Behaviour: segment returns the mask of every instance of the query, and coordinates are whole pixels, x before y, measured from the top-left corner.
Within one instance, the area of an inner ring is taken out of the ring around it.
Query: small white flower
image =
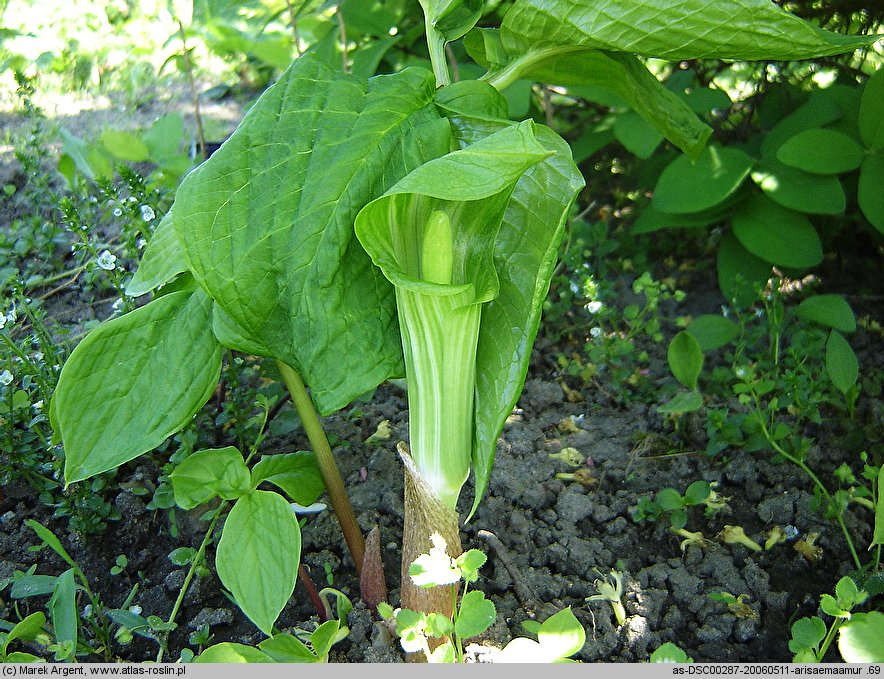
[[[144,238],[139,238],[136,242],[136,246],[138,249],[142,249],[146,246],[147,242]]]
[[[121,311],[123,307],[123,298],[119,298],[113,303],[112,308],[113,313],[117,313]]]
[[[129,203],[133,203],[137,202],[137,198],[134,196],[129,196],[127,200]]]
[[[156,216],[155,212],[150,205],[144,204],[140,206],[140,210],[142,219],[146,222],[152,221]]]
[[[601,327],[595,326],[597,327],[592,327],[589,331],[590,336],[594,338],[595,338],[599,337],[602,333],[602,331]]]
[[[43,400],[39,400],[34,403],[33,404],[33,408],[35,412],[38,412],[42,410],[44,405],[44,401]]]
[[[116,268],[116,256],[107,250],[103,250],[97,258],[97,263],[99,267],[110,272]]]
[[[122,209],[118,207],[119,208],[115,208],[113,211],[114,216],[119,217],[122,215]]]
[[[33,358],[37,361],[42,361],[44,357],[44,356],[43,352],[38,352],[33,353]]]
[[[4,328],[8,320],[7,316],[1,313],[0,314],[0,329]]]
[[[7,369],[0,373],[0,385],[6,386],[10,384],[13,380],[13,376],[10,370]]]
[[[8,322],[12,322],[16,321],[17,317],[17,311],[15,306],[11,305],[6,315]]]
[[[593,301],[586,304],[586,308],[589,313],[594,314],[598,313],[603,307],[603,303],[599,301]]]

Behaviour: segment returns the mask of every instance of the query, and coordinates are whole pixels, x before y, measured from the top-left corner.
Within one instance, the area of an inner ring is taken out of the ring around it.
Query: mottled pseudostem
[[[449,556],[456,557],[462,553],[459,531],[459,518],[457,512],[442,503],[422,477],[415,465],[404,443],[399,443],[398,450],[405,468],[404,519],[402,556],[401,607],[426,612],[438,612],[450,617],[452,610],[452,596],[450,586],[421,588],[414,585],[408,573],[410,566],[419,555],[428,553],[432,546],[430,535],[438,532],[447,543]]]
[[[364,539],[355,517],[342,479],[323,428],[301,377],[295,370],[278,359],[276,363],[292,398],[293,404],[301,419],[303,428],[310,442],[323,478],[331,504],[340,524],[348,549],[358,572],[361,571],[365,547]]]

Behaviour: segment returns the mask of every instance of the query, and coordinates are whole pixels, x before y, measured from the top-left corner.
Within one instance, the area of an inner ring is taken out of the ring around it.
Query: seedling
[[[392,438],[393,431],[389,420],[382,420],[378,425],[375,432],[366,439],[365,444],[372,445],[378,446]]]
[[[9,652],[9,645],[16,641],[27,642],[32,641],[42,634],[46,621],[45,615],[41,612],[34,612],[11,627],[8,632],[0,632],[0,663],[27,663],[38,662],[42,659],[33,654],[20,651]]]
[[[845,576],[840,579],[835,588],[835,596],[825,594],[820,597],[820,608],[824,614],[834,619],[828,626],[821,617],[804,617],[792,624],[789,650],[794,653],[793,663],[822,662],[830,646],[839,632],[838,646],[843,659],[850,663],[876,663],[884,661],[884,647],[879,643],[884,630],[884,614],[877,611],[858,613],[852,612],[868,599],[868,593],[858,587],[850,577]]]
[[[693,663],[693,659],[689,656],[679,647],[671,642],[666,642],[653,652],[649,659],[649,663]]]
[[[626,617],[626,613],[622,603],[623,589],[623,582],[622,584],[623,573],[616,570],[612,569],[606,578],[603,576],[604,579],[596,579],[593,584],[598,594],[586,598],[586,602],[593,601],[609,601],[614,614],[617,626],[620,627],[625,623]],[[601,576],[601,572],[597,571]]]
[[[115,565],[111,567],[110,571],[111,575],[118,575],[124,572],[128,564],[128,558],[123,554],[116,556]]]
[[[767,551],[773,548],[774,546],[787,540],[786,532],[780,525],[775,525],[768,531],[764,546],[764,550]]]
[[[718,537],[727,544],[740,544],[753,551],[762,551],[762,546],[747,536],[744,530],[741,526],[725,525],[720,533]]]
[[[421,653],[429,663],[463,663],[465,658],[463,640],[483,634],[496,620],[496,608],[479,590],[469,591],[469,586],[478,579],[478,570],[488,558],[480,550],[472,549],[453,559],[448,553],[446,542],[436,533],[431,538],[432,547],[427,554],[420,555],[409,570],[410,576],[418,587],[446,587],[453,599],[459,599],[452,608],[452,616],[402,609],[394,609],[387,603],[380,604],[377,609],[383,618],[394,625],[403,649],[408,653]],[[579,651],[585,642],[585,631],[569,608],[558,612],[542,623],[522,624],[539,637],[537,641],[521,637],[513,640],[493,658],[495,662],[568,662],[568,658]],[[459,585],[463,590],[458,598]]]
[[[570,447],[562,448],[558,453],[552,453],[548,454],[549,459],[559,460],[572,467],[578,467],[586,461],[586,459],[576,448]]]
[[[423,653],[427,661],[433,663],[464,662],[463,641],[483,633],[496,620],[496,608],[479,590],[469,591],[469,586],[478,579],[478,571],[488,558],[480,550],[472,549],[454,558],[448,554],[448,547],[442,535],[434,534],[431,538],[432,547],[427,554],[420,555],[409,568],[409,576],[418,588],[445,587],[453,599],[457,598],[458,583],[463,582],[463,590],[450,616],[407,609],[393,609],[389,604],[383,603],[377,609],[384,619],[394,622],[403,650],[409,653]]]
[[[586,487],[590,487],[595,486],[598,482],[598,480],[591,469],[586,468],[582,468],[569,473],[556,473],[555,478],[562,480],[576,482]]]
[[[683,538],[680,543],[680,548],[682,552],[686,551],[688,547],[695,546],[704,550],[712,547],[711,541],[705,538],[702,532],[698,531],[694,532],[689,531],[683,528],[678,529],[671,529],[675,534]]]
[[[728,498],[723,498],[714,489],[713,484],[703,481],[696,481],[689,485],[683,496],[675,488],[664,488],[657,492],[653,501],[645,497],[640,498],[638,504],[632,511],[634,521],[650,520],[655,521],[668,515],[671,525],[675,529],[682,528],[686,525],[688,516],[687,509],[691,507],[702,505],[706,507],[705,513],[710,516],[726,508]]]
[[[638,504],[631,511],[633,520],[640,522],[645,520],[656,521],[668,517],[671,532],[682,538],[680,545],[682,553],[690,546],[697,546],[703,549],[711,548],[712,544],[700,531],[693,532],[686,529],[689,507],[705,506],[705,515],[710,516],[727,508],[727,498],[721,497],[709,482],[697,481],[689,485],[683,496],[675,488],[665,488],[658,491],[653,502],[646,497],[640,498]]]
[[[736,597],[728,592],[716,592],[708,595],[711,600],[723,603],[727,606],[728,610],[737,618],[758,620],[758,615],[748,604],[749,596],[746,594],[741,594]]]
[[[348,617],[353,605],[342,592],[326,587],[319,594],[321,598],[334,597],[336,604],[336,616],[319,625],[314,631],[296,630],[295,634],[276,633],[254,646],[250,646],[238,643],[225,642],[209,647],[192,660],[199,663],[327,663],[332,646],[347,637],[349,633]]]
[[[796,542],[793,547],[797,551],[806,559],[812,563],[816,563],[822,558],[823,552],[823,548],[815,542],[820,538],[818,532],[812,532]]]

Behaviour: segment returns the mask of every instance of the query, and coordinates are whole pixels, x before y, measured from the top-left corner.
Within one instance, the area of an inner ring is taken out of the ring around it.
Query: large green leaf
[[[178,113],[171,113],[161,117],[142,135],[141,139],[148,148],[151,161],[159,165],[163,165],[176,159],[184,138],[184,126],[183,117]]]
[[[172,213],[170,210],[162,219],[146,248],[136,273],[127,285],[126,294],[133,296],[140,296],[168,282],[178,274],[187,271],[187,265],[182,248],[172,224]]]
[[[711,146],[706,148],[694,163],[688,157],[681,156],[668,165],[661,175],[654,190],[653,207],[660,212],[672,214],[680,214],[700,212],[714,207],[722,202],[737,190],[749,173],[754,161],[746,153],[734,148]]]
[[[730,213],[730,200],[718,205],[711,209],[696,213],[668,214],[657,210],[650,204],[644,206],[630,231],[633,235],[643,234],[671,228],[693,228],[707,226],[723,221]]]
[[[814,90],[806,102],[780,120],[765,137],[762,142],[761,149],[763,155],[775,155],[779,148],[789,139],[804,130],[821,127],[839,120],[844,116],[844,111],[836,99],[823,95],[824,90]]]
[[[713,58],[741,60],[777,59],[792,60],[844,53],[874,42],[878,36],[847,36],[825,31],[788,13],[767,0],[601,0],[589,3],[584,0],[517,0],[504,18],[501,28],[502,45],[511,53],[525,52],[557,46],[580,46],[628,52],[672,60]]]
[[[238,498],[251,490],[249,469],[246,465],[241,452],[232,446],[221,448],[196,451],[180,463],[172,473],[171,478],[176,504],[183,509],[191,509],[215,497],[230,500]]]
[[[132,162],[143,162],[149,159],[150,153],[148,146],[139,137],[132,133],[120,130],[106,129],[100,136],[100,140],[105,149],[112,155],[121,160]]]
[[[31,641],[42,632],[46,621],[45,615],[41,612],[36,612],[29,615],[16,624],[6,633],[0,633],[0,661],[11,662],[32,662],[39,659],[35,656],[19,652],[13,653],[8,652],[9,644],[16,640]]]
[[[738,324],[719,315],[707,314],[693,319],[685,331],[695,338],[703,352],[717,349],[735,340],[740,334],[740,328]]]
[[[227,518],[217,550],[216,561],[217,572],[223,584],[232,593],[237,604],[262,632],[270,636],[273,625],[294,590],[300,557],[301,540],[298,522],[288,502],[278,493],[255,490],[239,498]]]
[[[298,663],[311,663],[319,660],[316,654],[297,638],[289,634],[278,634],[264,640],[258,645],[260,649],[272,658],[275,662]],[[337,621],[330,621],[326,622],[334,625]]]
[[[822,261],[822,247],[818,236],[813,226],[804,215],[783,207],[762,194],[758,194],[743,203],[735,210],[732,221],[732,226],[734,234],[743,246],[754,255],[772,264],[789,267],[805,268],[817,265]]]
[[[496,86],[505,86],[516,77],[569,86],[593,86],[614,94],[639,114],[661,134],[693,158],[699,154],[711,134],[711,128],[699,120],[685,101],[667,88],[633,55],[581,47],[569,46],[525,53],[519,52],[508,53],[500,43],[498,33],[489,29],[476,29],[465,37],[465,44],[471,55],[481,63],[485,62],[493,71],[487,78]]]
[[[573,162],[567,144],[550,129],[539,127],[537,136],[539,141],[555,154],[527,170],[514,189],[495,244],[495,263],[500,283],[499,295],[483,308],[477,359],[476,431],[473,457],[475,480],[475,508],[487,489],[498,438],[522,391],[534,342],[539,328],[543,303],[547,294],[570,207],[585,182]]]
[[[484,593],[478,590],[466,592],[461,599],[459,614],[455,622],[455,631],[460,639],[466,639],[477,636],[486,630],[495,622],[497,614],[496,608],[491,600],[486,599]]]
[[[199,289],[171,293],[119,318],[107,322],[90,333],[76,348],[63,368],[51,409],[53,425],[61,434],[65,447],[65,481],[71,483],[114,468],[154,448],[186,424],[211,395],[220,374],[221,348],[211,331],[212,301]]]
[[[212,158],[188,176],[177,193],[174,224],[194,276],[252,344],[297,369],[304,377],[321,412],[330,413],[402,369],[392,289],[353,237],[352,223],[358,211],[417,165],[448,150],[447,126],[432,105],[434,86],[432,74],[416,68],[366,81],[333,72],[312,56],[301,57],[253,107],[235,133]]]
[[[193,659],[193,663],[228,664],[271,663],[275,662],[270,656],[259,649],[252,646],[231,642],[223,642],[209,647]]]
[[[565,658],[578,653],[583,647],[586,641],[585,631],[569,606],[553,615],[542,623],[538,632],[538,641],[547,653],[558,659]]]
[[[618,116],[613,126],[613,132],[616,139],[629,151],[640,159],[648,159],[663,140],[663,135],[638,114],[633,111]]]
[[[696,389],[698,380],[704,361],[703,352],[697,339],[687,331],[681,331],[675,335],[668,346],[667,357],[670,368],[674,376],[681,384],[690,389]]]
[[[260,341],[245,331],[236,322],[217,302],[213,307],[212,328],[217,340],[226,347],[248,354],[259,356],[269,356],[273,354]]]

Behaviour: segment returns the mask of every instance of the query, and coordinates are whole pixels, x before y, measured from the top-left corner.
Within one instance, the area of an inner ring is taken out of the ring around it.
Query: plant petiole
[[[349,551],[358,572],[361,572],[365,548],[364,538],[357,522],[329,443],[312,402],[300,375],[292,368],[281,361],[276,361],[312,447],[329,495],[330,502],[339,521]]]

